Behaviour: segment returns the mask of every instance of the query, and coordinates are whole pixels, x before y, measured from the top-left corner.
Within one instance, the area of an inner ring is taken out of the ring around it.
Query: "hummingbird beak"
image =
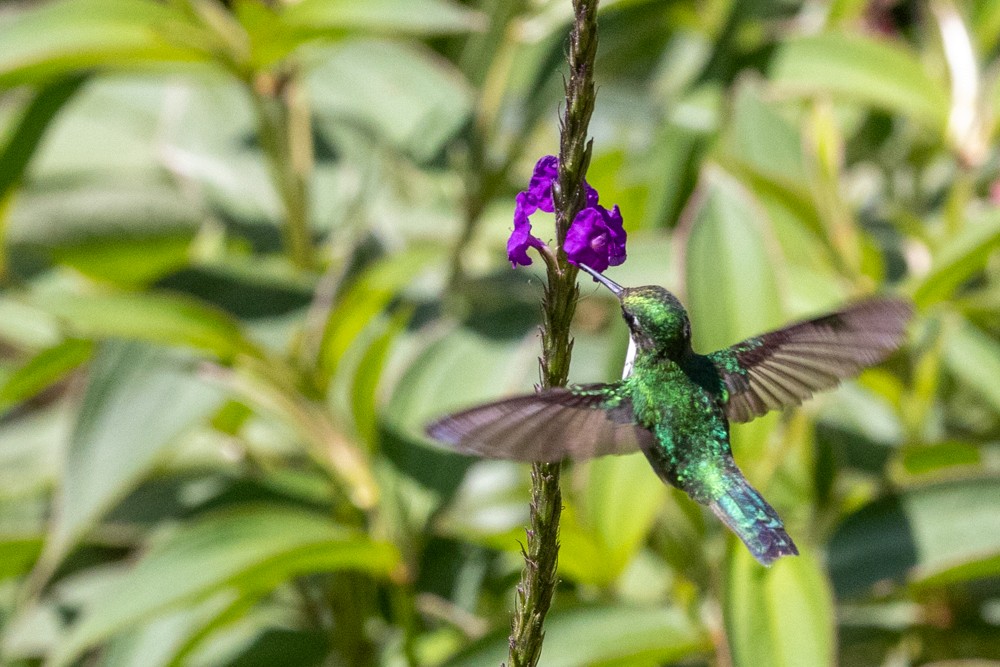
[[[597,281],[601,283],[609,289],[615,296],[621,298],[624,288],[595,270],[585,264],[581,263],[578,266],[593,277]]]

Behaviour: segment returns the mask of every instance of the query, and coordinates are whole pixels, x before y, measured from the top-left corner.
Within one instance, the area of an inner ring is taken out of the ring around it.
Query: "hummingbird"
[[[692,350],[690,320],[681,302],[670,291],[655,285],[625,288],[585,264],[578,265],[618,297],[623,318],[630,331],[630,358],[621,381],[556,388],[500,400],[446,416],[426,426],[427,434],[463,453],[508,460],[552,462],[642,451],[661,480],[682,490],[693,500],[708,507],[743,542],[756,560],[767,567],[783,556],[799,554],[775,509],[752,487],[735,463],[730,444],[729,422],[747,422],[770,411],[799,405],[817,391],[828,389],[883,360],[901,345],[913,309],[907,301],[891,297],[871,297],[824,316],[801,321],[709,354],[699,354]]]

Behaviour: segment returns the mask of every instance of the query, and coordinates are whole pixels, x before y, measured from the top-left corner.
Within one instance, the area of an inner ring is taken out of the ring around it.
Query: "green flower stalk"
[[[587,132],[595,101],[593,73],[597,44],[597,0],[573,0],[574,18],[568,54],[569,74],[566,84],[566,99],[561,128],[558,176],[552,187],[557,242],[555,255],[547,248],[539,248],[547,266],[547,282],[543,303],[541,374],[543,388],[563,387],[567,381],[572,347],[570,327],[578,294],[576,283],[577,269],[569,263],[563,248],[570,224],[587,203],[583,183],[590,152]],[[557,579],[558,533],[561,510],[560,463],[533,463],[529,527],[524,552],[525,564],[518,587],[509,645],[509,667],[527,667],[537,665],[542,649],[544,620],[550,606]]]

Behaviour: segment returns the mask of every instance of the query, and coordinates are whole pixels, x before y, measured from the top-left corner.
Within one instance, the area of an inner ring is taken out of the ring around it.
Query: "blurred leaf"
[[[434,34],[463,32],[481,27],[483,16],[457,3],[446,0],[368,0],[359,3],[352,0],[303,0],[290,6],[282,13],[281,20],[287,25],[310,30],[333,30],[381,33]]]
[[[951,481],[917,489],[873,502],[847,518],[838,528],[829,545],[830,572],[839,595],[856,595],[876,583],[885,580],[901,582],[905,579],[917,584],[932,585],[1000,575],[1000,479],[979,479]]]
[[[699,152],[701,148],[701,134],[679,124],[666,123],[657,134],[649,152],[639,166],[648,177],[652,185],[648,197],[646,218],[652,226],[673,225],[679,216],[684,202],[690,195],[696,183]]]
[[[109,637],[182,604],[198,601],[220,590],[234,587],[245,595],[262,593],[302,572],[350,569],[385,575],[395,566],[399,556],[390,545],[372,542],[362,534],[339,526],[323,516],[289,508],[261,506],[246,506],[237,511],[208,516],[179,528],[157,544],[132,568],[114,579],[100,597],[91,604],[52,658],[53,667],[69,664],[84,650]]]
[[[338,365],[349,348],[374,318],[386,309],[390,301],[394,298],[432,261],[440,258],[442,250],[431,246],[418,246],[377,263],[367,269],[339,296],[326,321],[318,364],[319,384],[324,387],[336,373]]]
[[[203,216],[197,206],[181,198],[176,188],[160,183],[144,183],[139,178],[125,184],[108,181],[75,183],[72,176],[80,173],[72,170],[65,177],[74,185],[32,189],[17,199],[11,212],[8,236],[13,251],[10,263],[14,271],[25,275],[39,271],[37,264],[63,263],[89,276],[130,286],[145,284],[172,270],[190,263],[190,247]]]
[[[918,285],[914,293],[914,301],[920,307],[924,308],[951,297],[959,286],[984,268],[988,260],[1000,245],[1000,212],[993,210],[986,215],[968,221],[959,234],[949,240],[935,252],[931,270]]]
[[[774,271],[774,261],[766,246],[763,222],[758,214],[759,208],[746,192],[720,171],[705,172],[688,237],[685,257],[687,301],[696,351],[707,352],[727,347],[749,336],[762,333],[779,325],[782,320],[781,302]]]
[[[984,333],[976,327],[964,320],[952,321],[947,329],[943,352],[944,364],[959,380],[972,388],[996,410],[1000,410],[1000,342]]]
[[[807,175],[804,162],[803,145],[798,128],[781,115],[776,108],[764,100],[757,84],[745,83],[738,88],[733,104],[732,117],[725,134],[727,149],[731,154],[760,172],[782,182],[787,186],[802,189],[808,194],[807,183],[802,183]]]
[[[41,309],[64,320],[67,329],[77,336],[100,339],[121,338],[153,342],[176,346],[186,346],[212,353],[226,362],[240,354],[258,354],[254,345],[243,334],[236,321],[225,314],[194,299],[177,295],[149,293],[75,294],[68,292],[53,292],[35,296],[36,305]]]
[[[729,555],[724,612],[728,639],[733,662],[735,667],[766,665],[775,667],[808,665],[815,666],[835,664],[835,648],[836,644],[834,602],[830,587],[819,561],[805,550],[800,556],[781,558],[769,570],[757,563],[745,548],[734,540]]]
[[[441,534],[453,536],[467,541],[480,542],[511,550],[517,549],[519,541],[523,539],[523,527],[528,519],[528,507],[525,501],[529,493],[529,484],[525,475],[520,472],[518,464],[504,461],[484,460],[475,461],[471,463],[450,503],[435,521],[436,528]]]
[[[253,328],[256,320],[269,321],[303,312],[313,300],[315,287],[312,279],[288,274],[283,266],[265,267],[248,257],[245,261],[234,261],[223,264],[200,265],[184,268],[158,280],[155,287],[172,292],[181,292],[224,310]]]
[[[123,498],[161,459],[177,438],[207,418],[222,402],[221,391],[206,384],[194,374],[191,361],[149,346],[114,342],[105,344],[92,364],[91,376],[68,452],[57,514],[46,550],[46,565],[50,568],[117,502]]]
[[[607,582],[620,574],[643,544],[654,523],[667,492],[667,488],[651,468],[645,456],[636,454],[628,456],[608,456],[591,461],[588,466],[585,494],[585,524],[591,528],[602,552],[600,562],[592,564],[608,572]]]
[[[387,414],[393,426],[409,436],[424,439],[424,426],[433,419],[453,410],[511,394],[530,391],[532,382],[537,376],[537,343],[532,339],[496,341],[476,334],[465,328],[456,328],[427,345],[396,384]]]
[[[945,88],[927,74],[920,62],[912,53],[893,43],[873,39],[855,34],[828,33],[806,37],[793,38],[781,44],[770,72],[772,82],[780,93],[807,96],[830,96],[839,99],[871,105],[908,117],[943,133],[947,121],[949,106],[949,96]]]
[[[63,75],[67,73],[103,66],[127,66],[133,68],[140,64],[195,61],[204,58],[204,54],[182,43],[178,37],[186,32],[190,38],[195,29],[173,5],[146,0],[62,0],[42,4],[20,14],[0,27],[0,42],[5,45],[0,61],[0,88],[13,86]]]
[[[12,190],[20,181],[27,166],[35,152],[52,120],[79,89],[85,80],[81,77],[70,77],[41,88],[25,108],[18,123],[4,143],[0,152],[0,163],[5,167],[0,173],[0,204],[4,203]]]
[[[541,659],[546,667],[590,667],[619,663],[636,667],[655,666],[703,654],[711,648],[706,633],[691,625],[690,620],[677,610],[658,608],[639,608],[623,606],[604,606],[552,611],[547,617],[545,643]],[[500,632],[492,634],[446,662],[445,667],[477,667],[500,664],[507,658],[507,628]]]
[[[20,514],[21,509],[30,509],[32,505],[23,508],[16,504],[43,492],[48,493],[56,484],[60,473],[63,453],[70,436],[75,415],[66,402],[61,401],[40,409],[26,410],[16,415],[8,415],[0,424],[0,501],[11,499],[15,506],[3,508],[0,512],[0,527],[8,525],[9,519],[20,533],[27,526],[32,530],[45,530],[40,516],[37,522],[30,512],[26,521]]]
[[[24,536],[18,537],[6,535],[0,535],[0,581],[8,578],[22,575],[31,569],[41,552],[44,541],[43,536],[40,534],[36,536]]]
[[[904,448],[901,454],[901,464],[906,473],[912,475],[924,475],[940,472],[944,469],[959,466],[977,466],[981,464],[983,458],[977,446],[963,442],[945,442]]]
[[[818,237],[823,238],[825,233],[815,202],[803,156],[804,147],[798,128],[792,124],[764,99],[758,85],[747,83],[738,88],[733,106],[732,120],[724,135],[722,163],[737,175],[763,200],[772,202],[790,213],[794,220]]]
[[[191,645],[197,643],[210,628],[213,620],[230,613],[238,613],[233,600],[236,596],[230,591],[222,591],[196,604],[189,604],[173,613],[159,615],[129,632],[116,635],[103,647],[101,667],[170,667],[177,664]]]
[[[394,314],[384,331],[375,338],[365,352],[354,374],[351,389],[351,406],[356,429],[366,442],[373,446],[376,441],[378,432],[378,416],[377,411],[378,399],[377,392],[382,375],[394,342],[403,331],[413,315],[413,308],[403,308]]]
[[[191,237],[186,236],[165,236],[157,238],[101,240],[65,246],[52,250],[53,259],[58,263],[70,266],[90,277],[127,286],[137,286],[147,284],[173,270],[189,263]]]
[[[427,161],[438,155],[445,143],[465,125],[472,110],[472,92],[458,71],[429,52],[418,47],[387,41],[350,41],[327,51],[324,58],[308,71],[307,82],[318,111],[317,128],[334,142],[345,123],[359,123],[378,139],[385,140],[420,161]]]
[[[88,341],[69,339],[55,346],[44,349],[15,371],[0,387],[0,409],[4,409],[31,398],[58,381],[89,359],[93,350],[93,344]]]

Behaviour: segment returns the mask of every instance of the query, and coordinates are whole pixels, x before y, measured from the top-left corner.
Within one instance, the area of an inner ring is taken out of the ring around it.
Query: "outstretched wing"
[[[621,383],[585,385],[563,389],[546,390],[536,394],[519,396],[479,406],[444,417],[426,427],[427,435],[452,446],[460,452],[501,459],[555,462],[566,458],[581,459],[611,454],[621,454],[639,450],[644,444],[652,441],[652,433],[635,423],[631,402]]]
[[[798,323],[742,342],[706,356],[714,366],[728,395],[723,408],[731,421],[746,422],[771,410],[798,405],[815,392],[834,387],[840,380],[853,376],[866,367],[881,362],[903,342],[906,326],[912,315],[912,306],[904,300],[876,298],[859,302],[835,313]]]

